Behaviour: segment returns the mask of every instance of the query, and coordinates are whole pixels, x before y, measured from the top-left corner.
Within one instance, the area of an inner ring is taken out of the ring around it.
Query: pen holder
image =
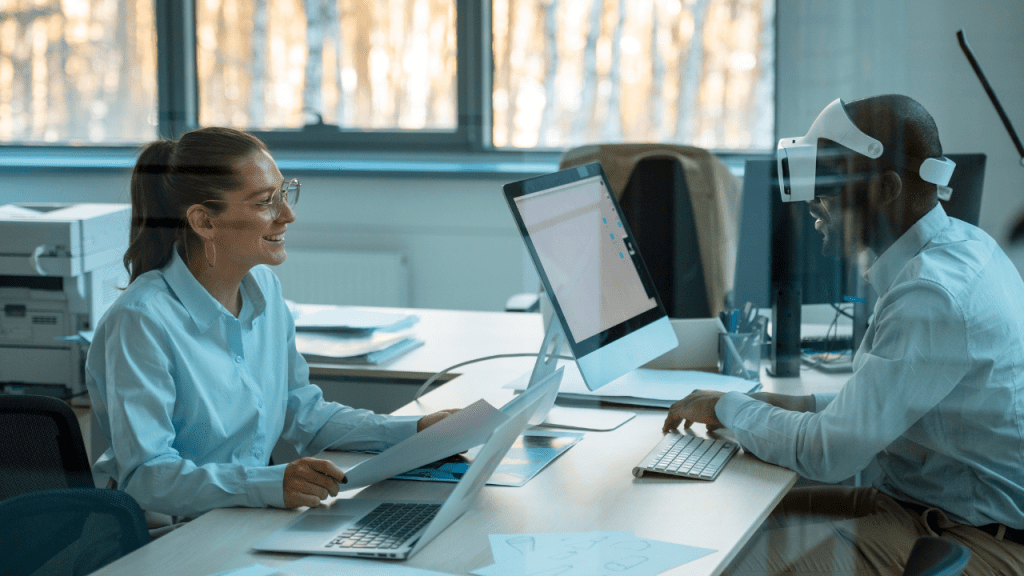
[[[749,332],[747,333],[719,333],[719,370],[722,374],[759,382],[761,351],[761,332]]]

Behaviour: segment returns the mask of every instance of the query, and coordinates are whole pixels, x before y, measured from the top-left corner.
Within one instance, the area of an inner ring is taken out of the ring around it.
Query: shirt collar
[[[197,329],[201,332],[206,331],[220,315],[234,318],[195,278],[181,257],[176,244],[170,260],[162,270],[165,280],[175,295],[187,310]],[[247,321],[250,325],[253,320],[265,311],[266,301],[262,290],[250,271],[242,279],[241,288],[243,295],[243,307],[239,317],[239,321]]]
[[[867,271],[866,276],[879,295],[885,294],[898,274],[909,260],[914,257],[945,228],[949,225],[949,218],[944,211],[941,205],[937,203],[935,207],[922,217],[881,255]]]

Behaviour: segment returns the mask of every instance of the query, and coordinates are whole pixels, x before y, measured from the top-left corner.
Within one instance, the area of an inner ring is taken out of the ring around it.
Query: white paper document
[[[710,554],[713,550],[641,538],[630,532],[589,532],[585,533],[515,534],[489,536],[494,564],[471,571],[478,576],[517,576],[525,574],[542,574],[546,576],[591,576],[599,574],[612,574],[628,576],[652,576]]]
[[[285,300],[291,311],[298,331],[395,331],[409,328],[419,320],[418,316],[401,312],[392,312],[345,306],[301,304]]]
[[[450,416],[346,471],[347,482],[340,487],[346,490],[373,484],[485,443],[495,429],[508,419],[506,415],[483,400],[479,400]]]
[[[410,330],[400,332],[374,332],[367,335],[340,335],[336,333],[306,332],[296,332],[296,350],[310,362],[358,362],[375,363],[384,361],[421,345],[423,341],[415,338]]]

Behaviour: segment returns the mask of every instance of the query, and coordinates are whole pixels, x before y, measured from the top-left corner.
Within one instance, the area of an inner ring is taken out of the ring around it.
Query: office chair
[[[960,576],[971,558],[970,550],[962,544],[954,540],[928,536],[917,538],[908,559],[902,576]]]
[[[602,165],[668,314],[672,318],[711,318],[725,307],[725,298],[732,288],[738,232],[739,210],[741,198],[739,182],[716,156],[703,149],[669,144],[605,144],[579,147],[565,152],[559,168],[564,169],[596,161]]]
[[[0,501],[31,491],[64,488],[95,488],[86,452],[81,430],[74,412],[64,401],[52,397],[29,395],[0,395]]]
[[[89,574],[149,542],[150,538],[142,510],[133,498],[122,491],[92,488],[35,491],[0,502],[0,554],[6,576],[26,576],[32,574],[45,574],[49,576],[76,576]]]

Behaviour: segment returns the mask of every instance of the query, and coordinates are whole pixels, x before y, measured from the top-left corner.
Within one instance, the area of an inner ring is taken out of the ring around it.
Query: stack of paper
[[[374,332],[393,332],[409,328],[419,321],[418,315],[399,312],[391,312],[344,306],[300,304],[290,301],[286,301],[293,315],[297,331],[373,333]]]
[[[298,304],[287,300],[296,324],[296,348],[309,362],[373,364],[383,363],[422,345],[423,341],[416,338],[408,329],[418,321],[417,315],[338,306]]]
[[[422,345],[424,341],[414,338],[410,332],[390,333],[372,333],[368,335],[348,336],[325,333],[296,332],[296,349],[310,362],[372,364],[383,363]]]
[[[565,576],[591,576],[597,574],[614,574],[628,576],[652,576],[710,554],[713,550],[640,538],[631,532],[590,532],[585,533],[489,535],[490,543],[495,564],[472,571],[477,576],[517,576],[527,574],[539,574]]]

